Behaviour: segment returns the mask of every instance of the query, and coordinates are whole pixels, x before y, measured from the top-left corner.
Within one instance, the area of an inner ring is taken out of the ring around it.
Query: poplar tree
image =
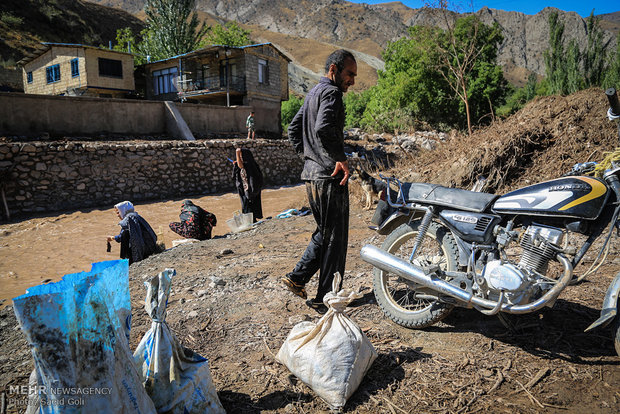
[[[546,76],[549,87],[550,94],[562,94],[566,89],[566,78],[565,55],[563,41],[564,24],[558,21],[558,12],[552,12],[549,17],[549,49],[546,50],[543,55],[546,71]]]
[[[204,24],[200,25],[195,10],[195,0],[147,0],[145,7],[147,29],[142,32],[143,40],[140,46],[142,54],[147,55],[156,60],[164,59],[196,50],[199,46],[202,38],[208,29]]]
[[[616,42],[616,50],[610,53],[608,56],[605,74],[601,86],[605,89],[612,87],[617,88],[615,89],[620,90],[620,34],[617,35]]]
[[[583,66],[586,86],[597,86],[601,85],[602,77],[604,76],[604,72],[606,57],[606,46],[603,41],[603,32],[600,27],[599,22],[600,19],[594,17],[594,10],[592,10],[590,16],[586,19],[587,23],[587,44],[583,56]]]

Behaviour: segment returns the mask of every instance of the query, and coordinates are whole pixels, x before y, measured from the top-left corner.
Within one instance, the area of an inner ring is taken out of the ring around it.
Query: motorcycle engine
[[[539,279],[538,275],[545,275],[549,263],[555,256],[556,252],[553,247],[561,244],[564,232],[560,229],[538,225],[533,225],[525,229],[521,237],[520,245],[523,251],[520,261],[516,264],[494,260],[487,262],[482,272],[482,283],[488,287],[487,294],[494,298],[500,291],[504,291],[509,302],[515,304],[523,303],[535,292],[536,286],[541,289],[548,288],[547,284],[533,284]]]
[[[549,261],[555,257],[556,253],[554,246],[558,246],[562,243],[564,234],[562,230],[556,228],[537,225],[533,225],[528,227],[522,236],[520,245],[523,249],[523,255],[519,263],[519,267],[533,270],[540,274],[544,275],[547,271]]]

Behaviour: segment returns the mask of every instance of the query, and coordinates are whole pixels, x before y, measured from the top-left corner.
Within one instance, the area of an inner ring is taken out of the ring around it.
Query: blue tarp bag
[[[15,314],[31,348],[35,363],[36,386],[34,390],[34,404],[29,404],[27,412],[56,413],[155,413],[155,408],[141,383],[134,365],[129,343],[129,333],[131,325],[131,313],[127,259],[93,263],[91,271],[65,275],[60,282],[30,287],[23,296],[13,298]]]

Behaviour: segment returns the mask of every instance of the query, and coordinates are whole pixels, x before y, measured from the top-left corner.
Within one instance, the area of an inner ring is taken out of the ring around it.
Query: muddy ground
[[[400,327],[386,319],[376,304],[372,292],[371,267],[360,259],[359,250],[366,243],[379,244],[383,239],[367,228],[371,214],[354,201],[352,206],[345,286],[360,290],[365,296],[350,308],[350,315],[366,333],[379,355],[359,388],[346,405],[345,413],[479,412],[536,413],[542,412],[611,413],[620,411],[620,372],[609,329],[586,334],[582,331],[597,318],[604,293],[612,277],[620,268],[618,264],[607,265],[585,283],[567,288],[553,308],[535,314],[511,318],[514,328],[509,330],[495,317],[489,317],[472,310],[456,309],[444,322],[424,330],[411,330]],[[168,308],[167,321],[184,345],[208,358],[215,385],[222,403],[228,412],[303,413],[328,411],[328,406],[307,387],[290,376],[288,371],[274,357],[292,327],[301,320],[317,320],[319,316],[279,283],[278,278],[291,269],[302,252],[314,225],[312,216],[268,220],[250,231],[177,247],[132,265],[130,271],[133,322],[131,344],[134,348],[151,323],[143,308],[145,293],[143,281],[170,266],[177,271]],[[34,363],[10,306],[0,311],[0,390],[7,393],[9,385],[25,385]],[[316,287],[313,281],[307,290],[314,294]],[[305,202],[301,196],[299,207]]]

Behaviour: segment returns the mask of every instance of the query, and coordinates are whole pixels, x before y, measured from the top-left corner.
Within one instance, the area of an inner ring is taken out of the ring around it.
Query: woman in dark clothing
[[[117,215],[121,220],[118,224],[121,228],[121,232],[116,236],[107,236],[107,242],[115,241],[121,244],[120,249],[120,258],[125,259],[129,259],[129,264],[140,261],[154,253],[158,252],[157,241],[157,237],[148,222],[136,213],[132,203],[128,201],[124,201],[115,205],[114,208]]]
[[[261,192],[263,185],[263,177],[261,171],[250,150],[246,149],[236,148],[236,160],[233,164],[233,176],[241,201],[242,209],[242,213],[253,213],[254,222],[263,218],[261,198]]]
[[[180,218],[181,222],[173,222],[169,224],[170,229],[183,237],[201,240],[211,239],[212,235],[212,228],[216,226],[217,220],[215,215],[194,204],[189,200],[184,200],[182,204]]]

